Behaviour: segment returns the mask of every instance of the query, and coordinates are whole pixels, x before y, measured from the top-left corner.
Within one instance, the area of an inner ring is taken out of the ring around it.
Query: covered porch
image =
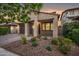
[[[34,30],[35,32],[35,35],[40,36],[52,36],[53,34],[53,19],[49,19],[47,20],[38,20],[37,25],[37,31],[35,31],[36,28],[36,22],[34,25],[34,21],[31,21],[27,24],[29,24],[29,31],[28,35],[31,36],[29,35],[33,36],[34,34]],[[36,33],[37,33],[37,34],[36,35]]]
[[[30,36],[34,37],[41,36],[55,37],[58,37],[58,23],[57,18],[50,18],[52,19],[47,19],[39,20],[35,20],[29,21],[29,22],[25,24],[25,34],[27,37]]]

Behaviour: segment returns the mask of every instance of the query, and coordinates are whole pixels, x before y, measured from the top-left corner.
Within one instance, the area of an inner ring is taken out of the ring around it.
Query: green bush
[[[67,38],[64,38],[58,41],[61,42],[59,44],[59,48],[62,53],[67,54],[71,49],[72,41],[71,40]]]
[[[74,42],[78,45],[79,45],[79,29],[73,29],[72,32],[72,38]]]
[[[38,46],[38,43],[36,37],[35,37],[31,39],[32,46],[34,47]]]
[[[37,41],[32,41],[32,46],[34,47],[38,46],[38,45]]]
[[[52,51],[52,49],[50,45],[49,45],[45,47],[48,51]]]
[[[0,27],[0,35],[4,35],[9,33],[10,32],[10,28],[6,27]]]
[[[55,38],[50,42],[53,44],[57,45],[60,51],[65,54],[69,52],[71,50],[72,40],[71,40],[67,38],[61,37],[57,37],[59,38]]]
[[[59,38],[54,38],[51,40],[51,44],[58,45],[60,44],[61,39],[63,39],[63,37],[57,37]]]
[[[59,45],[59,49],[63,54],[67,54],[69,50],[70,51],[71,50],[67,47],[63,45],[61,45],[60,47]]]
[[[25,35],[21,36],[21,40],[22,44],[27,44],[27,40],[25,36],[23,36]]]
[[[77,21],[73,21],[75,22],[65,23],[63,25],[63,35],[68,38],[72,39],[72,30],[75,29],[79,29],[79,22]]]
[[[51,44],[58,45],[59,43],[59,42],[58,38],[54,38],[51,40]]]
[[[37,41],[36,40],[35,36],[34,38],[31,39],[31,42]]]
[[[76,22],[75,20],[75,22],[67,23],[66,22],[63,26],[63,33],[64,37],[71,39],[72,39],[72,41],[76,43],[78,46],[79,44],[79,21]]]

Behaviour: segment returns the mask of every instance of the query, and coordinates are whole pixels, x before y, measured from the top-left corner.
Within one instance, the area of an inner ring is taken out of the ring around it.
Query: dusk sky
[[[43,7],[41,11],[45,12],[49,12],[49,13],[57,11],[56,12],[60,14],[63,13],[61,12],[67,9],[79,7],[79,3],[47,3],[43,4]]]

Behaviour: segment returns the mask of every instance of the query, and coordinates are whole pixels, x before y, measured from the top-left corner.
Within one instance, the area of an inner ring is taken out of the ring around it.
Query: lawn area
[[[39,44],[37,46],[32,46],[32,44],[31,41],[28,41],[27,44],[22,44],[22,42],[20,40],[16,41],[3,46],[2,47],[10,51],[11,51],[20,55],[23,55],[23,56],[62,56],[65,55],[65,54],[62,53],[61,51],[58,49],[58,46],[54,45],[51,44],[51,39],[47,39],[46,40],[41,38],[41,40],[40,39],[37,39],[37,43]],[[78,56],[79,55],[79,47],[74,44],[72,44],[71,51],[68,52],[66,55],[70,55],[71,56],[71,55],[74,55],[75,56],[75,55]],[[49,47],[50,46],[50,48],[46,48],[48,46]],[[50,48],[52,48],[50,49]]]

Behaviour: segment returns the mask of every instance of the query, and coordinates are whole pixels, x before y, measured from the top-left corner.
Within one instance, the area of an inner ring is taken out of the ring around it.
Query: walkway
[[[0,36],[0,46],[3,45],[10,43],[15,41],[20,40],[20,35],[18,34],[10,34],[6,35]]]
[[[0,56],[20,56],[16,54],[6,50],[2,48],[0,48]]]

